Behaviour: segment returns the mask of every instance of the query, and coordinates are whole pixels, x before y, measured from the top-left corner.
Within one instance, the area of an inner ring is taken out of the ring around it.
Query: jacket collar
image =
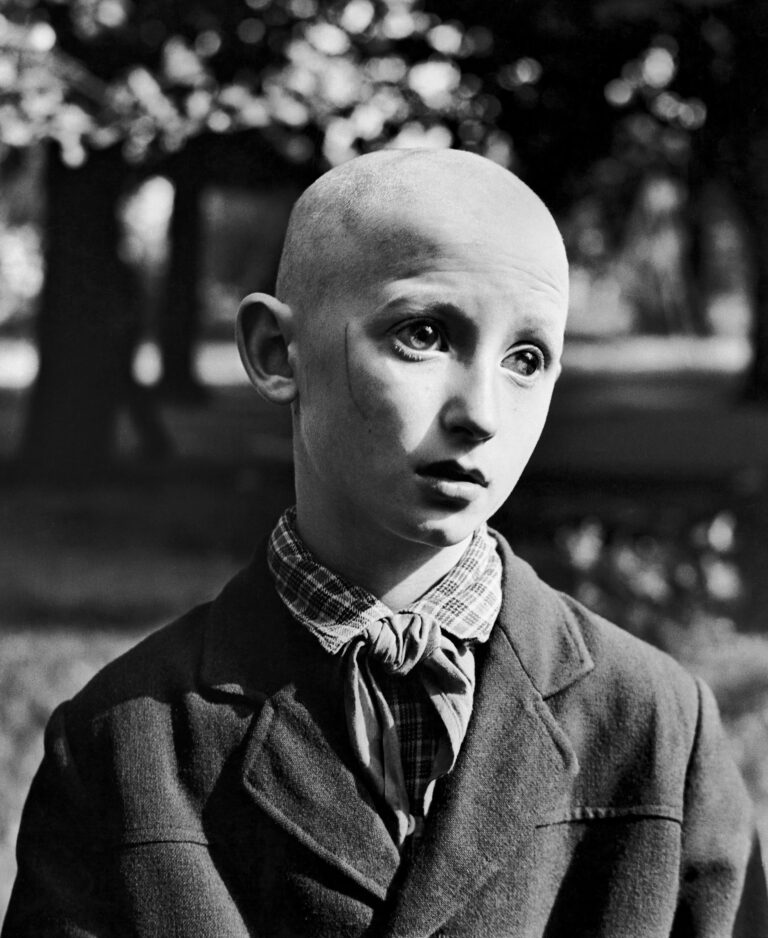
[[[542,582],[529,564],[515,556],[506,540],[494,531],[502,559],[502,607],[499,615],[498,626],[505,635],[533,687],[545,699],[563,690],[592,670],[594,664],[583,637],[577,612],[565,597]]]
[[[211,606],[204,632],[199,675],[202,686],[226,694],[260,703],[288,684],[302,683],[319,669],[324,673],[335,671],[333,659],[322,651],[315,639],[293,619],[278,596],[267,567],[265,542],[256,553],[249,564],[229,582]]]
[[[388,935],[431,934],[504,862],[520,861],[531,846],[535,820],[563,798],[579,768],[571,745],[544,701],[582,677],[594,667],[574,613],[560,596],[542,583],[527,564],[513,555],[505,540],[497,535],[503,566],[503,600],[499,621],[483,651],[472,719],[455,770],[437,786],[424,836],[396,892],[379,910]],[[357,769],[346,733],[341,678],[337,660],[323,652],[318,643],[286,613],[271,582],[263,549],[249,566],[231,582],[211,608],[201,662],[201,682],[214,691],[263,704],[252,726],[242,767],[243,784],[255,803],[281,827],[380,901],[387,897],[401,858]],[[520,882],[520,890],[535,889],[535,882]],[[534,868],[535,864],[518,862],[520,870]]]
[[[265,543],[254,556],[248,566],[232,579],[212,605],[204,638],[200,674],[202,685],[258,702],[287,683],[299,681],[316,671],[335,671],[333,660],[319,648],[318,643],[294,621],[279,598],[267,568]],[[497,626],[504,634],[534,688],[544,699],[564,689],[591,670],[594,665],[583,639],[577,614],[558,593],[543,583],[529,565],[514,555],[506,540],[494,531],[502,560],[502,605]]]

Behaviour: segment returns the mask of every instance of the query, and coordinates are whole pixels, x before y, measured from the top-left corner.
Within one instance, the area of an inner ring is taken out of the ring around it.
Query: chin
[[[457,545],[471,536],[486,520],[485,516],[472,513],[455,512],[455,513],[438,518],[433,517],[420,520],[416,524],[416,535],[414,539],[431,546],[440,547],[448,547]]]

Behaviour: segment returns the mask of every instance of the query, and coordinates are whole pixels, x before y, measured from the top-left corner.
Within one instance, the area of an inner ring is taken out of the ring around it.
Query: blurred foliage
[[[339,0],[320,3],[315,0],[202,0],[181,4],[163,0],[4,0],[0,6],[0,133],[6,146],[23,146],[42,139],[57,139],[67,162],[78,165],[88,148],[119,143],[132,161],[179,150],[191,136],[258,128],[298,164],[315,158],[333,164],[381,144],[457,146],[479,150],[508,166],[517,159],[549,189],[571,189],[589,166],[588,187],[619,188],[649,168],[682,167],[689,156],[691,136],[703,127],[713,86],[729,82],[735,45],[728,15],[736,0],[601,0],[571,5],[558,0],[501,4],[493,0]],[[553,173],[570,160],[570,172]],[[567,139],[569,151],[556,152]]]
[[[572,5],[559,0],[521,0],[511,5],[489,0],[237,0],[173,3],[168,0],[0,0],[0,152],[54,139],[66,163],[80,166],[90,149],[120,145],[128,162],[160,165],[197,136],[258,132],[287,162],[316,171],[380,146],[457,146],[482,153],[522,174],[562,217],[570,257],[598,278],[633,279],[627,297],[637,319],[651,331],[707,332],[706,316],[693,287],[698,197],[692,190],[711,172],[712,138],[720,155],[740,151],[727,101],[744,108],[744,88],[736,87],[740,37],[764,26],[761,12],[735,0],[593,0]],[[638,256],[635,245],[653,245],[647,256]],[[673,194],[659,209],[659,193]]]
[[[711,518],[695,523],[675,536],[618,529],[611,531],[605,523],[595,518],[585,518],[577,526],[561,528],[557,533],[558,546],[564,551],[575,578],[575,595],[586,605],[613,621],[618,621],[631,632],[668,650],[677,651],[682,643],[716,643],[732,637],[739,608],[744,596],[743,576],[735,556],[736,518],[731,511],[721,511]]]
[[[179,150],[187,140],[202,133],[222,133],[257,128],[263,131],[285,156],[301,164],[321,154],[328,163],[338,163],[357,152],[394,140],[402,144],[449,145],[452,136],[445,124],[484,107],[475,87],[463,81],[459,62],[491,42],[488,35],[443,23],[438,15],[422,12],[413,0],[357,1],[318,4],[313,0],[257,0],[179,4],[148,0],[79,0],[72,2],[9,0],[0,19],[0,124],[5,145],[24,146],[46,138],[58,141],[69,165],[80,165],[89,148],[122,143],[126,157],[135,161]],[[503,138],[490,129],[480,147],[492,157],[509,162]]]
[[[642,305],[644,292],[655,293],[637,314],[653,331],[706,331],[695,301],[680,284],[686,285],[691,180],[712,105],[744,90],[732,88],[738,34],[759,12],[747,13],[737,0],[596,0],[575,4],[560,0],[0,0],[0,152],[57,140],[64,160],[74,167],[86,160],[89,149],[119,145],[128,161],[160,163],[197,137],[250,131],[261,133],[288,162],[315,168],[382,146],[458,146],[479,151],[521,173],[562,214],[571,259],[599,278],[629,243],[654,244],[653,257],[623,257],[622,270],[633,268],[637,288],[629,291],[632,306]],[[653,209],[654,193],[673,193],[672,204]],[[714,106],[715,133],[726,139],[722,116]],[[654,324],[658,309],[671,309],[670,321]],[[666,234],[645,230],[666,218]]]
[[[603,478],[532,476],[522,481],[493,523],[548,581],[571,594],[609,620],[678,657],[689,658],[707,649],[731,643],[737,633],[765,634],[768,582],[764,575],[768,559],[768,477],[756,467],[719,480],[660,478]],[[768,659],[764,659],[764,678],[768,691]]]
[[[0,325],[10,320],[26,320],[29,316],[42,284],[41,254],[40,232],[34,225],[7,226],[0,220]]]

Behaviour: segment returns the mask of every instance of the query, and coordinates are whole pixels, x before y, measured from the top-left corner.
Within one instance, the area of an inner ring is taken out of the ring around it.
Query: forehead
[[[456,152],[402,154],[362,157],[320,179],[300,200],[292,220],[277,285],[281,298],[298,309],[301,318],[326,324],[356,305],[363,309],[389,285],[407,283],[411,289],[435,289],[469,296],[473,290],[488,293],[492,288],[516,297],[548,296],[550,301],[564,307],[568,290],[567,264],[560,234],[545,206],[519,179],[484,159]]]
[[[567,304],[568,288],[567,269],[559,235],[523,220],[519,223],[503,216],[489,216],[485,225],[477,225],[448,211],[429,216],[410,213],[386,220],[368,239],[355,239],[345,270],[344,292],[354,291],[363,301],[359,311],[399,304],[425,306],[442,303],[454,304],[469,313],[477,308],[490,305],[504,307],[513,312],[563,318]]]

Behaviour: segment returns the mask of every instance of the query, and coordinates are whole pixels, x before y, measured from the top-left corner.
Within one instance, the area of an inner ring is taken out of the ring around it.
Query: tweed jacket
[[[203,938],[388,936],[398,938],[427,936],[645,938],[731,935],[746,877],[752,903],[742,903],[737,933],[752,938],[768,935],[764,883],[758,861],[747,871],[752,829],[749,801],[726,749],[711,693],[669,659],[547,587],[502,541],[503,607],[490,640],[482,649],[473,717],[455,770],[438,784],[422,840],[403,863],[353,757],[345,727],[339,666],[284,610],[269,577],[263,552],[210,604],[194,610],[104,669],[79,695],[56,710],[46,732],[46,753],[25,807],[18,846],[19,870],[2,936],[190,936]]]

